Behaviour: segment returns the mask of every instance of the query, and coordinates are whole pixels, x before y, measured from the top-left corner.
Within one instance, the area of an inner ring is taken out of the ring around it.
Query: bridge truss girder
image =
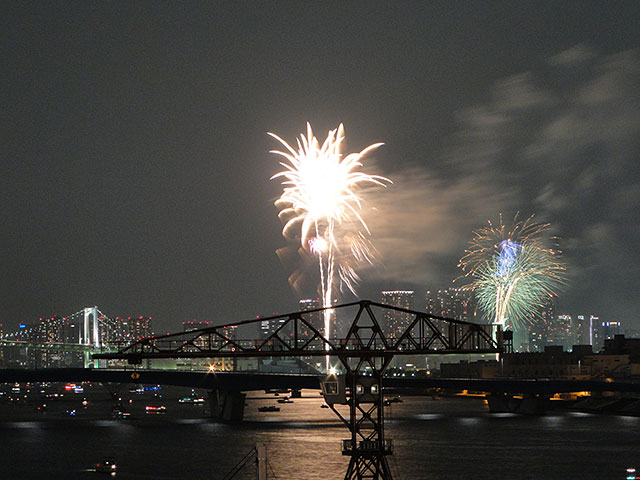
[[[343,442],[343,454],[351,457],[345,480],[373,479],[378,480],[392,480],[392,475],[386,457],[392,454],[392,442],[384,435],[384,402],[382,384],[383,375],[395,355],[420,355],[466,353],[500,353],[502,349],[502,333],[497,325],[480,325],[363,300],[331,308],[336,311],[356,308],[356,312],[344,338],[326,338],[310,320],[310,315],[327,310],[323,308],[251,320],[141,340],[118,352],[94,355],[98,359],[125,359],[135,364],[146,358],[241,357],[337,357],[346,372],[346,382],[349,387],[345,400],[349,408],[349,418],[345,418],[333,405],[328,405],[349,429],[351,437]],[[277,320],[281,325],[263,340],[239,341],[234,334],[237,328],[265,321]],[[384,331],[374,309],[391,311],[403,315],[407,323],[397,336]]]
[[[249,320],[189,331],[142,339],[116,352],[94,355],[98,359],[122,359],[134,364],[145,358],[208,358],[231,357],[316,357],[348,355],[372,355],[391,358],[396,355],[422,355],[462,353],[498,353],[502,351],[502,333],[498,325],[480,325],[363,300],[330,308],[335,311],[358,308],[344,338],[326,338],[309,319],[312,314],[328,309],[323,308]],[[373,308],[387,310],[410,316],[410,320],[397,337],[384,332]],[[235,329],[274,320],[281,322],[278,328],[262,340],[238,340]]]

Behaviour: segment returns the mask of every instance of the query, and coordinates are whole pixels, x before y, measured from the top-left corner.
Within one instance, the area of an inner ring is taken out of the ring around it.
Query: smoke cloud
[[[637,211],[640,203],[640,59],[636,50],[609,55],[598,54],[582,44],[551,57],[537,69],[506,78],[494,84],[490,101],[456,112],[457,128],[445,151],[421,164],[398,172],[392,169],[386,174],[395,182],[383,191],[372,192],[367,204],[376,208],[366,213],[374,243],[381,253],[384,265],[374,273],[378,278],[391,282],[409,282],[434,288],[446,288],[457,275],[456,266],[474,230],[502,213],[506,220],[519,211],[523,218],[535,212],[537,222],[550,222],[568,262],[571,283],[559,303],[570,310],[629,318],[632,312],[640,311],[640,304],[629,296],[640,287],[636,273],[640,268],[640,259],[635,251],[640,241],[640,224]]]

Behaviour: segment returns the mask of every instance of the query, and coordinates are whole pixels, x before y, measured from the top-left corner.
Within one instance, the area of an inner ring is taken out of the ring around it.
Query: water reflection
[[[9,427],[20,429],[38,429],[42,428],[42,422],[22,421],[20,422],[9,422],[5,424]]]
[[[480,423],[480,418],[476,417],[462,417],[458,419],[459,423],[470,426],[476,425]]]
[[[549,415],[547,416],[543,416],[542,419],[544,424],[553,428],[558,428],[562,426],[565,417],[553,415]]]
[[[491,417],[494,418],[511,418],[519,416],[518,414],[506,412],[501,412],[503,413],[495,413],[491,414]]]
[[[298,401],[275,417],[247,409],[247,421],[238,424],[218,423],[203,417],[181,418],[172,416],[172,409],[165,416],[148,423],[145,418],[133,421],[68,419],[64,421],[18,422],[0,423],[0,437],[7,439],[0,452],[3,469],[0,478],[41,479],[55,480],[70,478],[70,473],[81,479],[88,478],[82,470],[104,455],[115,456],[118,462],[118,478],[150,478],[202,480],[221,478],[259,442],[264,443],[276,478],[283,480],[336,480],[344,478],[348,459],[341,454],[341,440],[350,436],[341,421],[312,401]],[[437,402],[416,396],[394,406],[394,419],[387,424],[386,434],[397,447],[391,460],[398,473],[394,478],[445,480],[461,478],[485,479],[508,478],[541,478],[555,480],[570,478],[593,479],[611,478],[637,462],[637,446],[640,442],[640,418],[604,416],[578,413],[557,414],[547,417],[510,414],[489,414],[482,403],[471,400],[443,399]],[[242,479],[256,478],[253,472]]]
[[[435,420],[440,419],[444,417],[442,414],[419,414],[414,417],[414,418],[422,420]]]

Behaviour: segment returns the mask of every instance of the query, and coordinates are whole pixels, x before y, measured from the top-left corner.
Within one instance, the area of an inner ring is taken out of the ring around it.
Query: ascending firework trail
[[[287,159],[279,163],[286,169],[271,178],[282,178],[283,191],[275,205],[280,209],[279,218],[284,221],[283,235],[289,239],[299,239],[304,253],[317,257],[320,274],[320,290],[324,307],[330,307],[338,286],[347,288],[354,293],[358,279],[357,270],[362,265],[372,263],[375,251],[369,239],[370,232],[362,215],[361,189],[366,185],[384,186],[388,179],[377,175],[369,175],[357,170],[362,165],[361,161],[365,155],[379,147],[382,143],[373,144],[358,153],[352,153],[343,158],[341,151],[341,145],[344,139],[344,129],[342,124],[336,129],[330,131],[322,146],[313,134],[311,126],[307,123],[307,135],[301,134],[297,142],[297,151],[275,134],[269,133],[284,146],[286,151],[271,151]],[[330,310],[324,310],[325,337],[330,338]]]

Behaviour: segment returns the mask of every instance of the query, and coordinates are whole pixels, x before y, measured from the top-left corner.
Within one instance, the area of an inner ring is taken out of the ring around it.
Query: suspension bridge
[[[57,316],[40,320],[37,324],[28,326],[22,322],[17,331],[4,334],[0,337],[0,346],[9,348],[20,361],[31,366],[51,366],[52,359],[59,359],[64,354],[76,354],[81,355],[84,368],[95,365],[95,361],[90,357],[96,353],[117,350],[124,344],[132,341],[131,332],[127,323],[118,319],[112,319],[99,310],[97,306],[84,308],[70,315],[61,317]]]

